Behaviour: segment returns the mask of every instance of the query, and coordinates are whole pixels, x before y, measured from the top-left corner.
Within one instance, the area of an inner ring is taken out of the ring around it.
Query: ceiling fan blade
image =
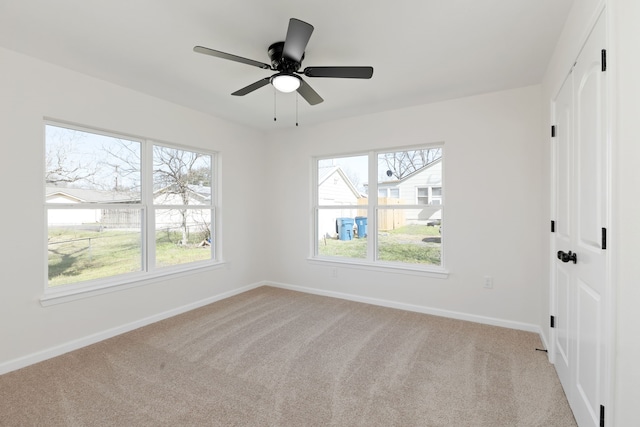
[[[308,67],[304,69],[304,75],[310,77],[346,78],[370,79],[373,74],[373,67],[365,66],[358,66],[354,67],[350,66],[342,67],[334,67],[328,66],[324,67]]]
[[[290,18],[289,25],[283,49],[283,57],[300,63],[305,50],[314,28],[313,26],[303,21],[294,18]]]
[[[323,102],[323,100],[318,93],[307,84],[304,80],[300,79],[301,80],[301,84],[297,91],[310,105],[315,105]]]
[[[193,49],[195,52],[204,54],[245,64],[255,66],[264,69],[271,69],[271,66],[265,63],[260,62],[223,52],[200,46],[195,46]]]
[[[270,79],[271,78],[267,77],[249,85],[233,93],[232,94],[232,95],[237,96],[243,96],[256,90],[270,83]]]

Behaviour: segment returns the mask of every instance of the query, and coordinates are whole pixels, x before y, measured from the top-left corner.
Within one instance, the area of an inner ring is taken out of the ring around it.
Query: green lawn
[[[378,233],[378,260],[433,265],[441,265],[441,249],[439,226],[409,225],[397,229]],[[335,239],[320,239],[318,246],[319,255],[362,259],[366,258],[367,244],[367,238],[342,241]]]
[[[140,271],[142,267],[142,256],[140,240],[140,233],[128,231],[101,231],[58,229],[50,229],[49,234],[48,250],[49,264],[48,274],[49,280],[49,286],[55,286],[108,277],[131,272]],[[185,246],[174,243],[171,235],[164,233],[158,233],[156,245],[156,262],[158,266],[176,265],[210,258],[210,247],[203,248],[197,246],[198,241]]]
[[[53,229],[49,233],[49,287],[108,277],[142,270],[142,256],[139,232],[108,230],[104,231]],[[440,265],[440,240],[439,227],[414,225],[410,225],[394,230],[379,233],[378,244],[378,259],[387,261],[433,265]],[[156,265],[161,266],[169,266],[210,259],[211,253],[209,247],[199,247],[200,236],[190,236],[192,243],[185,245],[177,244],[181,236],[176,233],[163,233],[156,234]],[[329,239],[319,241],[319,255],[361,259],[367,258],[367,238],[355,239],[348,241]]]

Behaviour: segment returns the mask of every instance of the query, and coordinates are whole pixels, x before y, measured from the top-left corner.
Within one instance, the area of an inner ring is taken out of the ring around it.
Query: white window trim
[[[431,187],[427,186],[416,186],[415,189],[415,201],[416,205],[422,206],[429,205],[431,200]],[[425,196],[420,196],[420,190],[424,190],[425,188],[427,191],[427,195]],[[424,199],[426,196],[427,202],[428,203],[420,203],[420,198]]]
[[[44,130],[47,125],[75,129],[80,131],[135,141],[141,143],[141,188],[151,189],[141,191],[141,203],[123,204],[104,204],[84,203],[72,204],[43,202],[43,212],[44,230],[48,230],[47,213],[48,209],[86,209],[125,208],[140,209],[142,213],[141,238],[143,242],[142,249],[141,271],[134,272],[98,279],[50,287],[48,283],[48,232],[44,233],[43,239],[44,273],[44,290],[40,300],[41,306],[47,306],[150,284],[181,277],[196,273],[218,269],[226,264],[222,259],[222,237],[219,210],[219,202],[221,189],[220,156],[218,152],[190,146],[168,143],[159,140],[130,135],[124,133],[107,131],[53,119],[45,118],[43,125],[43,144],[46,148],[46,137]],[[210,249],[212,256],[210,260],[198,261],[172,266],[157,267],[151,266],[150,255],[155,249],[155,234],[148,231],[155,230],[154,225],[155,219],[153,214],[156,209],[164,209],[174,207],[181,208],[185,206],[153,205],[153,145],[211,155],[212,162],[212,192],[210,205],[191,205],[189,209],[211,209],[211,231],[215,236]],[[45,171],[44,156],[41,170]],[[43,175],[42,182],[46,185]]]
[[[428,148],[441,148],[444,157],[445,142],[430,144],[424,144],[406,147],[396,147],[358,152],[316,156],[312,157],[310,161],[311,181],[312,185],[311,200],[313,216],[311,215],[313,223],[311,228],[312,232],[310,250],[310,256],[306,259],[311,265],[342,266],[350,268],[363,269],[375,272],[394,272],[446,279],[450,272],[445,266],[445,254],[446,240],[442,230],[441,259],[441,266],[382,261],[375,259],[377,239],[367,239],[367,259],[333,257],[318,255],[318,214],[321,209],[362,209],[364,205],[345,205],[335,206],[319,205],[318,200],[318,161],[324,159],[367,155],[369,160],[368,175],[368,194],[378,194],[377,155],[391,150],[396,151],[412,150]],[[429,205],[378,205],[376,197],[375,204],[367,203],[368,229],[377,231],[377,209],[411,209],[422,208]],[[442,181],[438,187],[444,188],[444,164],[442,170]],[[437,206],[444,212],[443,196],[440,196],[441,204]]]
[[[47,288],[40,300],[40,304],[44,307],[105,294],[158,283],[159,280],[168,280],[181,278],[194,274],[223,268],[225,264],[224,260],[204,265],[203,262],[189,264],[188,268],[184,268],[183,266],[167,267],[167,271],[157,271],[148,273],[140,272],[119,275],[117,280],[111,278],[101,279],[89,282],[82,282],[74,284],[64,285],[52,288]]]

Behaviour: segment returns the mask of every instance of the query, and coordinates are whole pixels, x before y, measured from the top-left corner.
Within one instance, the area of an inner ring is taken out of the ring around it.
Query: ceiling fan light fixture
[[[271,78],[271,84],[279,91],[285,93],[289,93],[295,91],[300,87],[301,83],[301,79],[297,76],[292,74],[278,73]]]

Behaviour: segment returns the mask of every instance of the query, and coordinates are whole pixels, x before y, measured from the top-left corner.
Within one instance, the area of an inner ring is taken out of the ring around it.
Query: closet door
[[[573,130],[573,72],[565,82],[555,102],[555,136],[553,140],[554,159],[555,207],[553,241],[556,255],[560,251],[568,252],[573,244],[572,239],[573,227],[572,220],[573,206],[571,202],[572,187]],[[553,270],[555,290],[554,294],[555,306],[552,310],[553,314],[555,366],[565,392],[572,382],[571,371],[573,352],[572,344],[575,339],[572,335],[575,328],[573,321],[574,300],[573,291],[573,265],[556,258],[553,262]]]
[[[556,252],[554,258],[556,331],[554,340],[556,368],[579,426],[600,426],[604,410],[607,352],[607,323],[610,315],[607,311],[607,274],[606,235],[608,220],[609,196],[608,192],[609,166],[608,135],[606,109],[606,76],[603,52],[606,40],[604,16],[601,16],[588,39],[574,67],[573,71],[556,100],[556,117],[558,124],[556,142],[556,171],[555,175],[557,228],[554,238]]]

